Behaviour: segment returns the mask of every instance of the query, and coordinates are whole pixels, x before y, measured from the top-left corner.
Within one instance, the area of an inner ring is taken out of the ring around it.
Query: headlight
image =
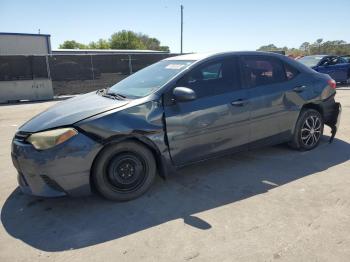
[[[41,150],[47,149],[51,148],[68,140],[79,133],[74,129],[72,128],[62,128],[60,129],[59,129],[47,131],[35,133],[31,135],[27,138],[27,142],[31,143],[36,149]]]

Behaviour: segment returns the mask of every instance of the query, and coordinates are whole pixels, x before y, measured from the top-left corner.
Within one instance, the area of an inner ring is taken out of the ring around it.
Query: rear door
[[[245,144],[249,141],[249,113],[246,102],[247,100],[247,91],[241,87],[238,62],[236,57],[227,57],[210,61],[198,66],[192,70],[181,79],[174,88],[177,86],[183,86],[193,89],[196,93],[197,97],[195,100],[186,102],[172,102],[172,89],[165,97],[165,112],[167,135],[172,159],[175,165],[181,165],[213,156],[235,147]]]
[[[276,57],[260,55],[247,55],[240,58],[242,69],[244,75],[245,83],[248,87],[249,107],[250,114],[251,142],[275,142],[286,139],[289,135],[297,112],[297,107],[293,101],[297,101],[298,97],[296,93],[303,92],[306,86],[302,85],[297,78],[298,72],[296,69],[292,68]],[[269,139],[273,137],[276,141]],[[267,141],[263,140],[269,138]]]

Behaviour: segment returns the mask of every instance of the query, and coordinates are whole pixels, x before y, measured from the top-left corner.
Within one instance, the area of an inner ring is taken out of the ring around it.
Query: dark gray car
[[[258,52],[229,52],[206,55],[193,54],[174,57],[163,60],[135,73],[110,88],[86,94],[60,103],[35,117],[20,127],[13,140],[12,149],[12,160],[18,172],[19,185],[25,193],[41,196],[86,195],[94,189],[108,199],[117,200],[128,200],[138,197],[150,187],[157,173],[164,178],[181,166],[230,153],[262,146],[288,142],[291,147],[301,150],[311,150],[319,144],[325,123],[332,128],[332,140],[337,130],[341,109],[340,104],[335,102],[335,82],[327,75],[319,73],[287,57],[278,54]]]

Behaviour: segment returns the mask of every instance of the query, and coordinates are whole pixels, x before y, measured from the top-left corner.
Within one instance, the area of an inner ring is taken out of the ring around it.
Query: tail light
[[[328,82],[328,84],[331,88],[336,89],[336,84],[335,80],[331,79],[329,79]]]

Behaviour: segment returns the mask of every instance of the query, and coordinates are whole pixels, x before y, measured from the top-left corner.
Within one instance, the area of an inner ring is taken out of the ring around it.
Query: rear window
[[[307,56],[303,57],[297,60],[299,62],[300,62],[309,67],[313,67],[317,65],[323,58],[323,56]]]

